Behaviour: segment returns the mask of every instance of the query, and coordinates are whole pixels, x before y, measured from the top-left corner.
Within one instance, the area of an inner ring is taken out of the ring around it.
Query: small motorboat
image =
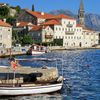
[[[47,47],[39,45],[33,44],[29,49],[27,52],[27,54],[32,55],[39,55],[43,54],[47,52]]]

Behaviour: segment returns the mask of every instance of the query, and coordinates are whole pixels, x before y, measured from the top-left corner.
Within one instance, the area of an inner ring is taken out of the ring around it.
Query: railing
[[[67,27],[73,27],[73,25],[71,24],[67,24]]]

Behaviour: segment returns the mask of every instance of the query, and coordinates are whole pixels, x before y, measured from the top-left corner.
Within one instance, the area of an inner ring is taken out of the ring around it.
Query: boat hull
[[[29,87],[0,87],[0,95],[3,95],[1,96],[6,95],[10,95],[8,96],[13,95],[24,95],[33,94],[37,94],[48,93],[55,92],[61,90],[62,86],[62,83],[58,83],[58,84],[47,85],[41,86],[35,86],[31,87],[33,86]]]
[[[37,55],[44,54],[46,52],[44,51],[37,51],[33,50],[32,53],[32,55]]]

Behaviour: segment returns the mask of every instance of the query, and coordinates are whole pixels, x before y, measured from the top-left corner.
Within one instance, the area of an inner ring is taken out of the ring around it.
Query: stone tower
[[[35,11],[34,5],[32,5],[32,11]]]
[[[85,14],[84,7],[83,0],[81,0],[80,5],[80,7],[78,13],[78,19],[80,24],[84,27],[85,27],[85,16],[84,12]]]

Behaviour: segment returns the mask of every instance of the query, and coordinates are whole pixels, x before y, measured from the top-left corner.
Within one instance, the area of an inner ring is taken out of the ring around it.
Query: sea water
[[[62,68],[63,70],[63,75],[65,79],[64,82],[62,90],[58,93],[48,94],[32,95],[26,96],[8,97],[0,97],[0,100],[100,100],[100,50],[78,50],[68,51],[64,50],[66,51],[55,51],[38,56],[26,55],[20,56],[16,56],[16,58],[24,58],[31,59],[36,57],[40,58],[43,57],[52,59],[55,58],[59,59],[57,58],[63,59],[63,65],[59,60],[58,63],[53,62],[37,61],[20,61],[19,63],[24,66],[28,66],[35,67],[35,66],[40,67],[45,65],[50,66],[58,66],[59,74],[62,75]],[[8,65],[8,61],[7,63],[8,58],[0,58],[0,65]]]

